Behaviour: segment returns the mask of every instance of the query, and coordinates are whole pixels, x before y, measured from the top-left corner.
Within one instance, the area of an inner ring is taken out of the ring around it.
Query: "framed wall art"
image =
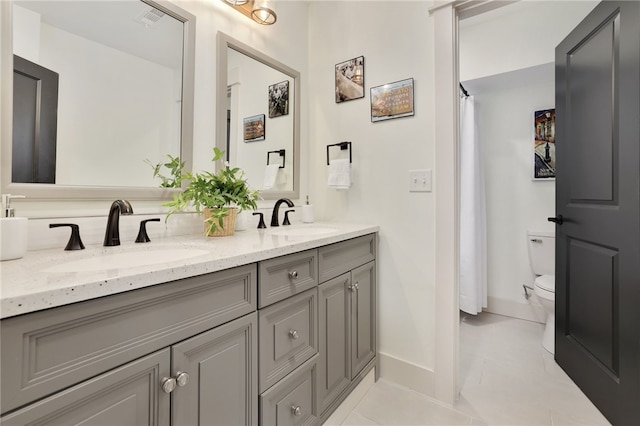
[[[244,142],[250,142],[261,141],[265,139],[265,114],[248,117],[243,119],[243,124]]]
[[[551,180],[555,179],[555,162],[556,158],[555,147],[555,109],[546,109],[534,112],[534,127],[535,131],[534,144],[533,169],[533,180]]]
[[[351,100],[362,98],[364,97],[364,56],[361,56],[336,64],[335,69],[335,97],[336,103],[340,103]]]
[[[414,115],[414,78],[407,79],[371,88],[370,90],[371,108],[371,122],[377,122],[395,118],[405,117]]]
[[[273,118],[290,114],[289,113],[289,81],[288,80],[268,86],[268,102],[269,118]]]

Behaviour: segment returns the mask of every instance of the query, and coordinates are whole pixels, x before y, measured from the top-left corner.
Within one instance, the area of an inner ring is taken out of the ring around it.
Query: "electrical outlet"
[[[409,170],[409,192],[432,192],[432,175],[431,170],[424,169],[422,170]]]

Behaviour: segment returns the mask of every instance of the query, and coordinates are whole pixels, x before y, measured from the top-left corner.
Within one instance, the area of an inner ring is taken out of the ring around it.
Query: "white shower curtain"
[[[485,196],[482,154],[477,137],[477,130],[473,95],[461,98],[460,109],[460,239],[460,275],[459,279],[460,289],[460,310],[475,315],[487,307],[487,253]]]

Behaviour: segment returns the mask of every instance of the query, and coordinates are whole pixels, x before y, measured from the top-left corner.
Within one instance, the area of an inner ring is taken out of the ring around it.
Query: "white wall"
[[[381,374],[428,393],[434,361],[434,210],[432,193],[408,193],[408,169],[434,169],[433,76],[433,26],[428,11],[431,2],[403,2],[323,1],[310,3],[309,18],[309,91],[310,106],[311,184],[310,198],[320,218],[341,221],[369,222],[380,225],[378,275],[379,289],[379,347],[382,357]],[[370,114],[370,87],[404,79],[415,78],[415,116],[373,123]],[[365,98],[335,104],[334,65],[361,55],[365,56]],[[326,145],[351,140],[353,149],[352,186],[347,192],[327,189]]]
[[[533,299],[526,301],[522,284],[533,285],[533,276],[529,267],[526,236],[528,230],[553,231],[554,227],[545,218],[555,215],[555,181],[536,181],[532,179],[533,169],[534,111],[554,107],[555,97],[553,64],[546,65],[466,82],[465,86],[475,99],[477,115],[478,139],[482,148],[485,167],[488,249],[488,311],[533,320],[544,321],[544,313]]]
[[[154,163],[164,160],[167,154],[176,155],[179,151],[179,115],[175,115],[175,105],[180,93],[174,89],[182,77],[174,69],[149,61],[40,22],[39,14],[15,5],[14,12],[21,22],[14,26],[14,50],[16,54],[59,74],[56,158],[56,183],[66,185],[152,186],[157,183],[143,161],[148,158]],[[112,172],[115,164],[119,167],[119,173]],[[128,155],[120,155],[125,149]],[[32,16],[32,20],[23,19]]]
[[[488,311],[531,320],[544,321],[544,312],[534,299],[525,300],[522,284],[532,285],[534,276],[530,271],[526,236],[527,230],[553,231],[554,227],[545,218],[555,215],[555,181],[532,181],[534,127],[533,115],[535,110],[555,107],[554,69],[555,47],[596,5],[597,1],[524,1],[460,22],[460,77],[465,87],[476,99],[479,138],[484,150],[487,204],[488,270]]]
[[[263,188],[267,156],[267,152],[285,149],[285,167],[279,170],[273,190],[293,190],[293,107],[290,108],[289,114],[269,119],[268,102],[268,87],[274,84],[289,80],[289,99],[291,104],[294,99],[294,86],[293,79],[283,73],[232,49],[229,49],[228,60],[229,75],[227,84],[232,85],[231,114],[231,164],[241,167],[244,171],[249,185],[253,188],[259,189]],[[244,142],[244,133],[243,118],[264,114],[265,124],[265,139],[261,141],[249,142]],[[284,160],[277,154],[270,154],[270,164],[281,164]]]
[[[175,4],[196,16],[195,88],[194,101],[194,149],[193,162],[194,170],[212,170],[211,161],[216,133],[215,107],[216,87],[216,35],[218,31],[224,32],[246,44],[301,72],[302,76],[301,98],[301,169],[300,182],[301,194],[308,193],[308,119],[307,62],[308,34],[306,25],[308,3],[304,1],[285,1],[277,3],[278,24],[271,26],[261,26],[219,1],[171,0]],[[106,215],[111,201],[32,201],[15,201],[15,208],[21,215],[31,217],[87,216]],[[135,213],[151,213],[161,211],[160,202],[134,201]],[[261,201],[258,206],[268,208],[274,204],[270,201]],[[141,169],[147,174],[151,169],[143,163]],[[248,225],[253,226],[253,221]]]
[[[551,0],[525,0],[478,16],[461,21],[459,33],[460,80],[464,81],[543,64],[555,61],[555,48],[564,38],[595,6],[600,0],[571,0],[567,1]]]

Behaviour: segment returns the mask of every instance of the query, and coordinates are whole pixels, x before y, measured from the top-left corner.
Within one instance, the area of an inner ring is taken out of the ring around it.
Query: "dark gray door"
[[[58,77],[57,73],[18,56],[14,55],[13,137],[12,154],[12,183],[55,183],[58,97]]]
[[[604,1],[556,48],[557,214],[564,221],[557,226],[556,269],[556,361],[613,424],[640,425],[640,105],[640,1]]]

